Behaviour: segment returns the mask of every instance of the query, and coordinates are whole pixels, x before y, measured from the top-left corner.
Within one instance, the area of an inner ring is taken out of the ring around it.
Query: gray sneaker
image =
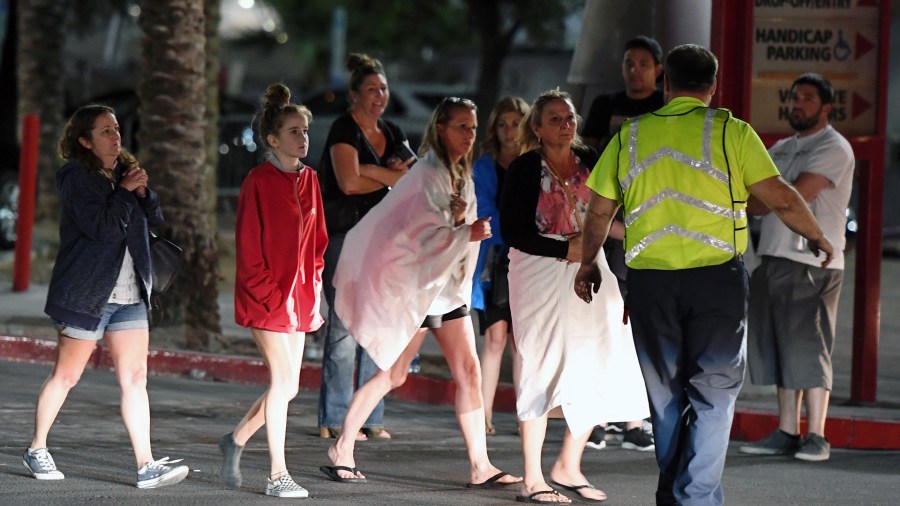
[[[176,466],[169,465],[181,462],[181,459],[171,461],[166,457],[164,458],[146,463],[137,473],[137,487],[142,489],[157,488],[178,483],[185,479],[189,471],[188,465]]]
[[[791,435],[779,429],[776,429],[766,437],[756,442],[741,446],[739,449],[740,453],[758,455],[790,455],[795,454],[800,447],[802,439],[799,435]]]
[[[295,483],[289,474],[285,472],[276,480],[267,479],[267,485],[265,494],[269,496],[291,498],[307,498],[309,494],[307,490],[301,486]]]
[[[60,480],[64,479],[64,474],[57,470],[55,463],[47,448],[42,448],[33,450],[26,450],[23,456],[23,463],[37,480]]]
[[[803,442],[799,450],[794,454],[794,458],[806,461],[824,461],[830,459],[830,444],[827,439],[820,435],[810,432]]]
[[[219,442],[219,447],[223,454],[222,475],[226,487],[233,489],[241,488],[242,480],[242,475],[240,469],[240,459],[244,446],[237,445],[233,436],[233,432],[222,436]]]

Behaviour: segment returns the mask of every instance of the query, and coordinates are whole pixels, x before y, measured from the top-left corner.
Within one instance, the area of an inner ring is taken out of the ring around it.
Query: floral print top
[[[576,163],[579,169],[572,177],[565,180],[575,199],[576,209],[572,210],[564,190],[549,169],[545,160],[541,160],[542,169],[541,176],[541,192],[538,199],[535,218],[538,231],[544,235],[572,236],[581,232],[574,212],[579,213],[583,224],[591,197],[592,191],[585,183],[591,171],[576,157]]]

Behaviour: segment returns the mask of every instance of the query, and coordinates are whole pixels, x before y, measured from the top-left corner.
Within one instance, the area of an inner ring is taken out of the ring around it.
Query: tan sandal
[[[327,427],[320,427],[319,430],[320,430],[319,437],[325,439],[335,439],[340,437],[342,429],[338,427],[339,428]],[[356,441],[363,441],[367,440],[367,436],[362,430],[357,435]]]
[[[370,438],[377,439],[390,440],[392,437],[390,433],[383,427],[374,427],[370,428],[362,428],[361,432],[366,436]]]

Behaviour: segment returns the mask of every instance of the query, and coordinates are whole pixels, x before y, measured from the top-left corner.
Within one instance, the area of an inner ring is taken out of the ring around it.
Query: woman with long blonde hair
[[[470,163],[477,124],[475,104],[468,100],[451,97],[443,99],[433,113],[420,150],[421,158],[376,208],[372,209],[348,234],[335,276],[336,310],[354,338],[368,351],[380,370],[353,395],[340,435],[327,452],[332,464],[319,469],[336,482],[361,483],[367,478],[357,469],[354,457],[356,434],[372,410],[387,393],[405,382],[410,364],[429,329],[434,334],[446,358],[457,388],[455,403],[457,418],[469,455],[468,486],[479,488],[506,485],[520,480],[492,466],[487,454],[481,381],[473,327],[468,311],[471,294],[471,282],[479,241],[490,237],[489,218],[477,220]]]
[[[512,332],[508,285],[504,282],[508,265],[508,249],[498,231],[500,226],[499,203],[508,167],[521,151],[517,141],[519,125],[531,107],[520,97],[505,97],[496,104],[489,117],[485,140],[482,144],[483,155],[473,163],[473,177],[479,217],[491,217],[494,232],[491,238],[482,241],[473,279],[472,308],[478,310],[480,330],[485,339],[480,357],[482,368],[482,391],[485,402],[485,419],[487,435],[496,433],[492,418],[494,399],[499,380],[502,357],[508,341],[514,354],[515,348],[514,338],[506,339]],[[513,373],[514,381],[518,371],[514,364]]]

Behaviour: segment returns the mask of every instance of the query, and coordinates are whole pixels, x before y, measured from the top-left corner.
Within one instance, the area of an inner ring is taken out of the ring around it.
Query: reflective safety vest
[[[630,268],[671,270],[722,264],[745,250],[747,243],[746,200],[735,200],[730,166],[725,148],[726,131],[731,115],[729,110],[697,107],[681,114],[673,115],[649,114],[628,120],[620,130],[620,145],[627,153],[619,153],[618,178],[624,201],[626,263]]]

